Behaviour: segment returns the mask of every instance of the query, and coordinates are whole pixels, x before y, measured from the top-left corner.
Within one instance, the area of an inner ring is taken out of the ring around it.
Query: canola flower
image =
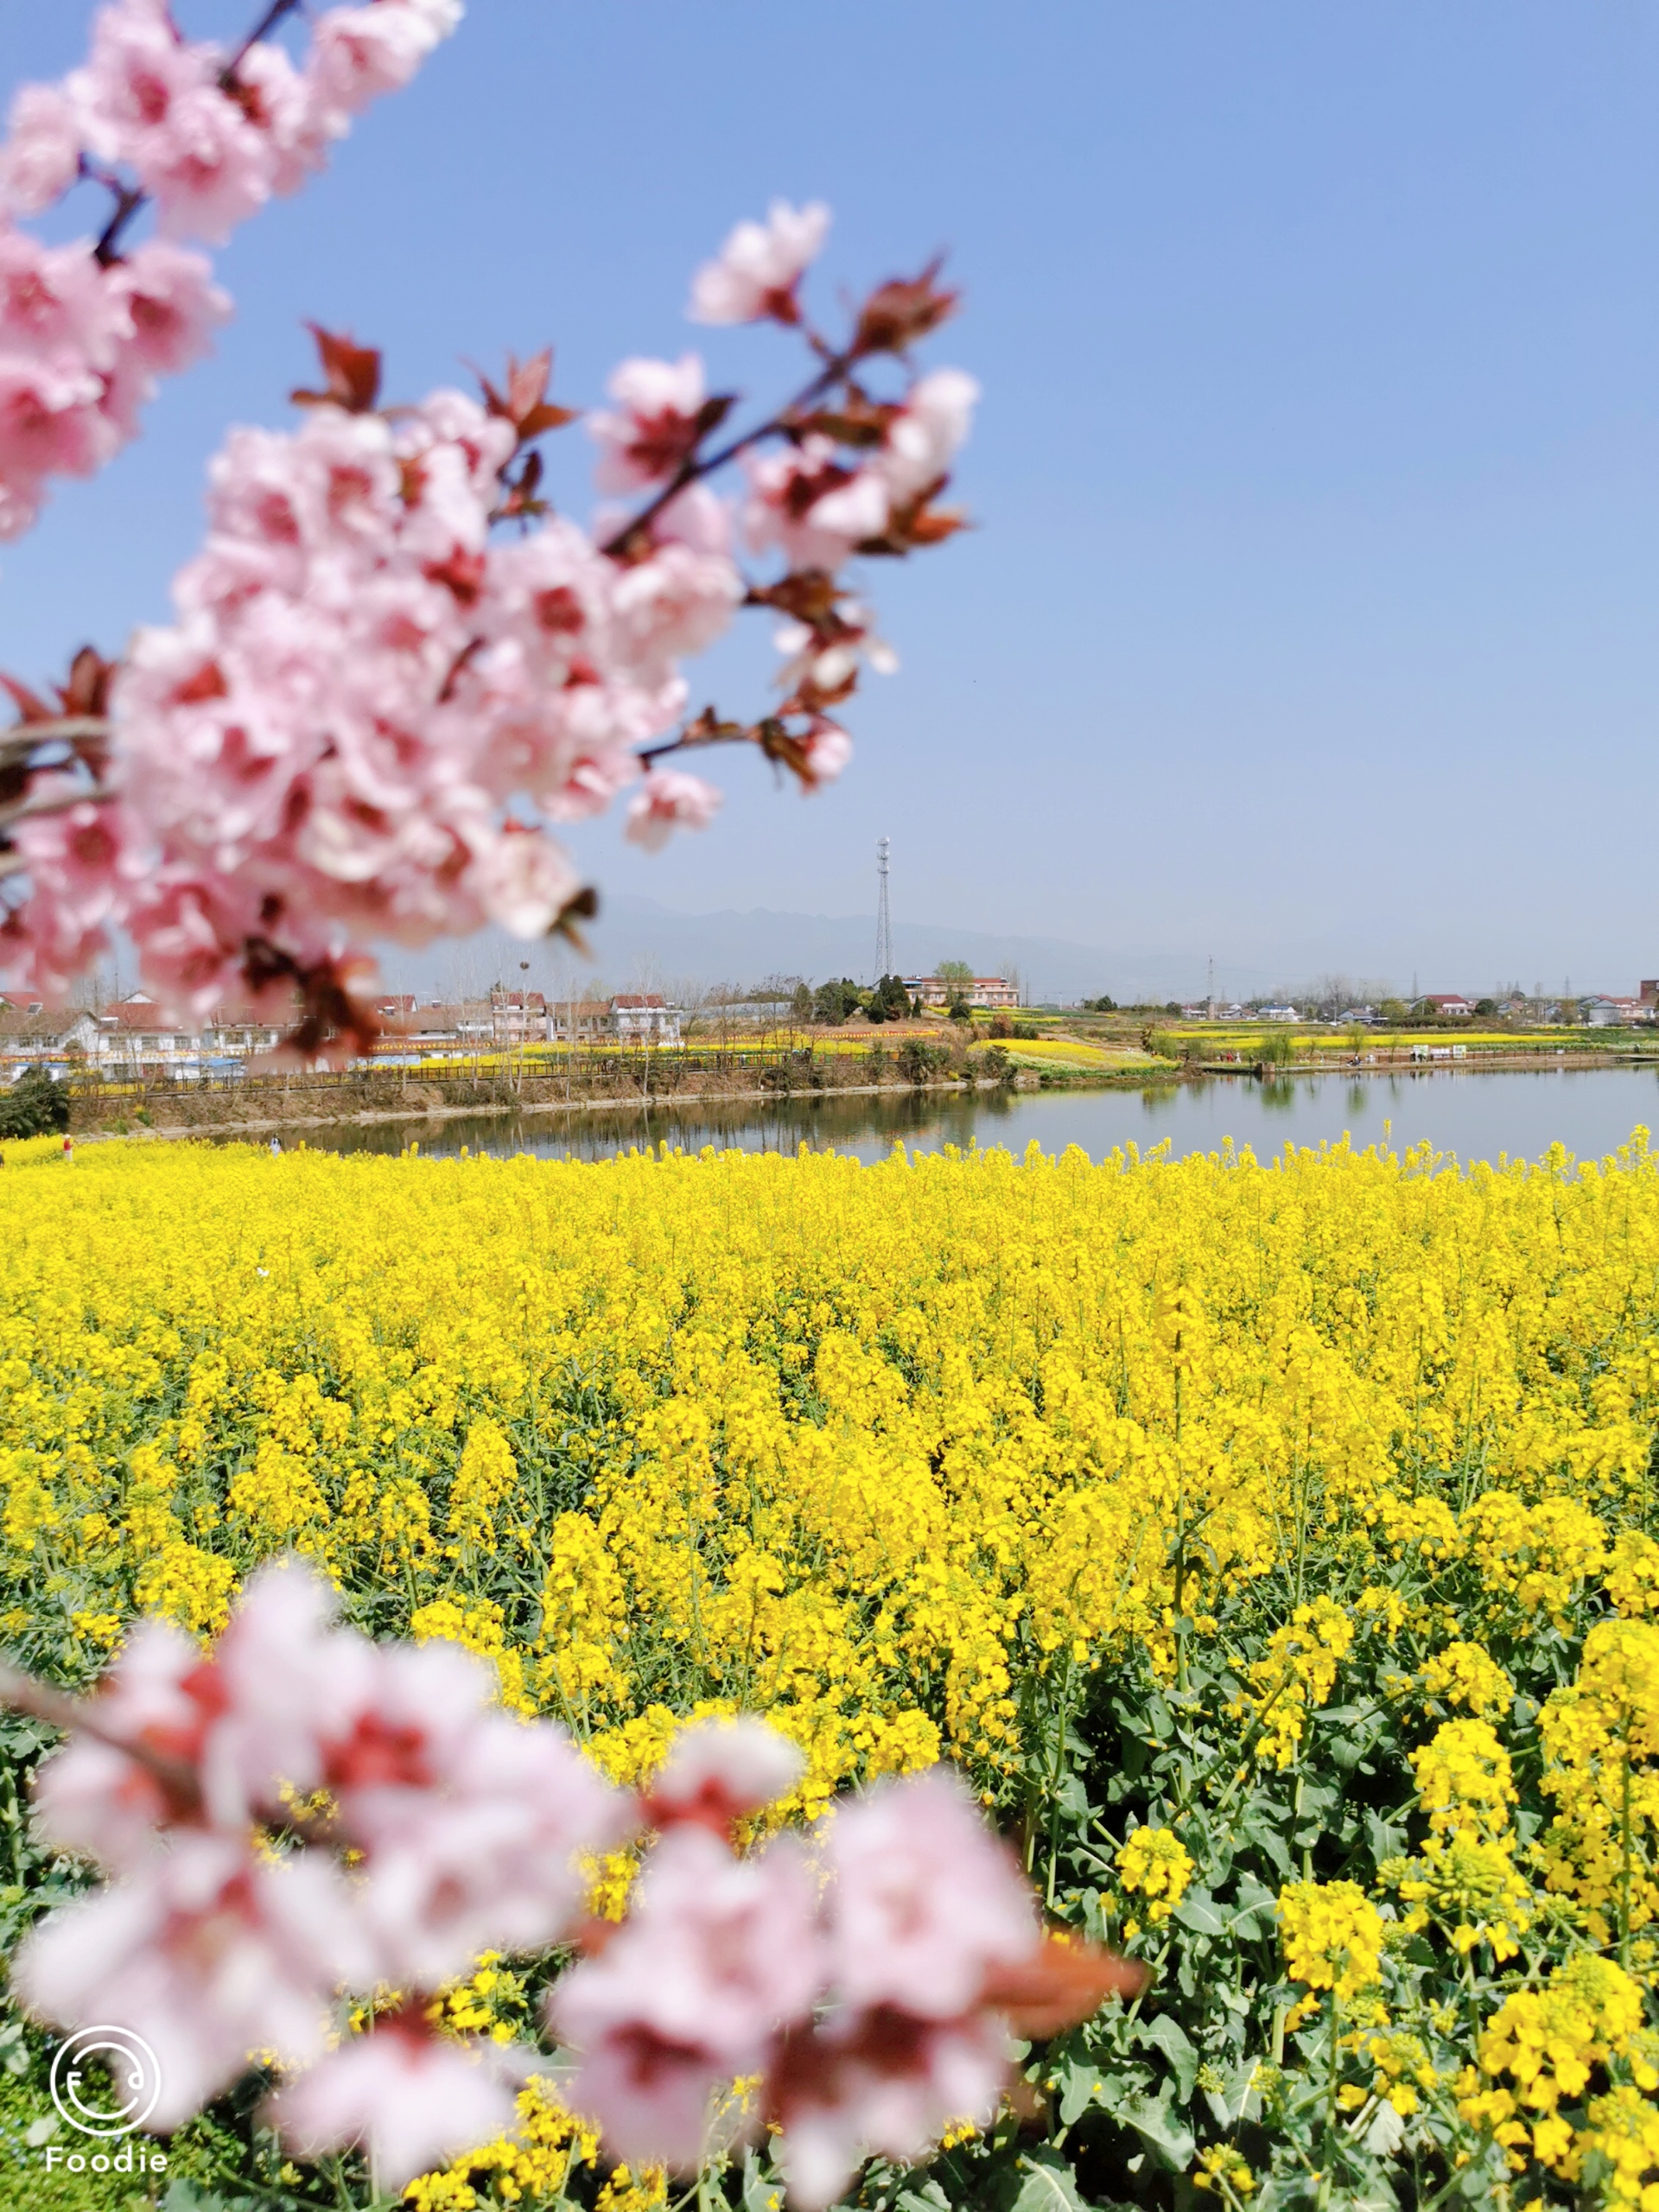
[[[1426,1152],[1048,1160],[639,1155],[602,1164],[374,1159],[147,1145],[7,1147],[8,1241],[0,1280],[0,1637],[20,1661],[74,1688],[91,1683],[143,1614],[212,1639],[263,1560],[298,1551],[336,1585],[346,1618],[378,1637],[457,1644],[488,1662],[506,1713],[560,1721],[612,1783],[647,1789],[685,1719],[761,1711],[802,1754],[794,1787],[747,1824],[745,1849],[817,1820],[840,1791],[950,1762],[963,1772],[1063,1923],[1129,1940],[1158,1975],[1140,2003],[1033,2049],[1028,2069],[1060,2158],[1087,2154],[1126,2200],[1156,2174],[1231,2199],[1413,2185],[1636,2202],[1653,2186],[1659,1770],[1659,1173],[1642,1132],[1614,1158],[1448,1172]],[[521,2182],[500,2146],[417,2180],[414,2202],[646,2203],[658,2182],[569,2134]],[[556,1965],[485,1961],[445,1992],[442,2031],[487,2037],[533,2012]],[[950,2135],[935,2170],[950,2200],[1023,2186],[1030,2126]],[[588,1860],[588,1911],[621,1921],[640,1866],[629,1849]],[[709,2190],[774,2191],[763,2133],[733,2146]]]

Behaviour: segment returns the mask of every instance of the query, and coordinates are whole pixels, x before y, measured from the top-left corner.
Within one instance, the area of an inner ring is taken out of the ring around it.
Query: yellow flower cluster
[[[564,2109],[542,2076],[535,2076],[518,2097],[516,2133],[467,2152],[446,2169],[421,2177],[410,2185],[406,2198],[416,2212],[479,2212],[479,2209],[561,2198],[575,2170],[596,2166],[600,2147],[595,2132]],[[638,2183],[625,2166],[614,2169],[600,2198],[608,2212],[651,2212],[666,2202],[665,2178],[654,2169]]]
[[[1160,1925],[1179,1904],[1192,1880],[1195,1865],[1190,1853],[1173,1831],[1166,1827],[1143,1827],[1135,1829],[1115,1855],[1120,1891],[1141,1902],[1124,1927],[1126,1940],[1139,1933],[1141,1913],[1147,1925]]]
[[[1641,2041],[1644,2008],[1640,1986],[1615,1963],[1590,1953],[1580,1953],[1539,1990],[1523,1989],[1509,1997],[1480,2034],[1478,2071],[1496,2086],[1482,2088],[1473,2068],[1459,2084],[1462,2114],[1490,2126],[1497,2141],[1510,2150],[1516,2171],[1525,2164],[1519,2151],[1529,2144],[1537,2160],[1565,2174],[1573,2157],[1574,2130],[1557,2108],[1583,2094],[1595,2069],[1613,2057],[1636,2053],[1639,2088],[1659,2088],[1659,2078]]]
[[[1488,1722],[1472,1719],[1443,1723],[1429,1743],[1410,1754],[1421,1804],[1433,1834],[1493,1834],[1507,1829],[1516,1798],[1510,1758]]]
[[[1384,1923],[1376,1907],[1357,1885],[1345,1880],[1325,1884],[1306,1881],[1287,1885],[1280,1894],[1277,1910],[1287,1975],[1311,1993],[1293,2009],[1287,2024],[1298,2025],[1318,2007],[1318,1993],[1329,1991],[1340,2006],[1376,1983],[1380,1969]]]
[[[1659,1625],[1641,1618],[1605,1620],[1586,1636],[1577,1681],[1551,1695],[1539,1718],[1539,1731],[1548,1758],[1542,1787],[1558,1808],[1545,1839],[1547,1887],[1574,1897],[1586,1910],[1587,1923],[1599,1941],[1607,1942],[1615,1929],[1622,1938],[1659,1916],[1659,1884],[1650,1854],[1659,1834]]]

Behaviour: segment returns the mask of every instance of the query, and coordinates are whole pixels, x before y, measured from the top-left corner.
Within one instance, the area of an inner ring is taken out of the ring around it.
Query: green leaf
[[[1195,1934],[1216,1936],[1224,1933],[1227,1924],[1206,1891],[1198,1890],[1190,1893],[1172,1916],[1181,1925]]]
[[[1126,2102],[1122,2116],[1158,2158],[1173,2171],[1184,2174],[1195,2157],[1196,2140],[1185,2120],[1170,2109],[1173,2084],[1166,2082],[1155,2101],[1138,2097]]]
[[[1230,2070],[1220,2089],[1203,2093],[1218,2126],[1230,2130],[1247,2120],[1259,2120],[1261,2112],[1261,2096],[1255,2082],[1261,2063],[1259,2059],[1243,2059]]]
[[[1020,2157],[1018,2165],[1024,2179],[1008,2212],[1090,2212],[1090,2209],[1078,2193],[1073,2171],[1058,2152],[1047,2146]]]
[[[1376,2156],[1387,2158],[1397,2152],[1406,2136],[1405,2120],[1385,2099],[1379,2106],[1369,2126],[1363,2139],[1365,2149]]]
[[[1096,2067],[1075,2061],[1067,2063],[1059,2072],[1058,2108],[1062,2124],[1068,2128],[1096,2101],[1102,2077]]]
[[[1192,2099],[1198,2063],[1198,2053],[1179,2023],[1171,2013],[1160,2013],[1141,2024],[1139,2040],[1144,2045],[1160,2050],[1174,2069],[1179,2094],[1184,2104]]]

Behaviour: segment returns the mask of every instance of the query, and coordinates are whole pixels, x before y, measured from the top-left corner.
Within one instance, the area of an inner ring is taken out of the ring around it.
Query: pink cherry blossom
[[[137,948],[144,979],[168,1003],[200,1019],[237,995],[242,985],[242,945],[257,915],[257,899],[248,890],[206,869],[194,871],[173,862],[151,875],[123,919]]]
[[[671,480],[694,450],[697,435],[697,417],[706,398],[702,365],[697,355],[687,353],[677,364],[646,359],[626,359],[614,372],[606,388],[620,411],[589,416],[588,427],[602,448],[595,480],[602,492],[627,492]]]
[[[841,2198],[860,2166],[874,2153],[906,2162],[924,2157],[950,2125],[959,2120],[986,2127],[994,2116],[1011,2069],[1006,2033],[995,2020],[983,2016],[935,2024],[896,2013],[862,2014],[837,2030],[834,2024],[813,2039],[810,2071],[798,2085],[788,2085],[775,2110],[783,2127],[778,2152],[791,2204],[815,2212]]]
[[[740,1717],[704,1720],[680,1729],[651,1783],[647,1803],[648,1816],[658,1827],[683,1821],[701,1824],[723,1838],[734,1821],[787,1796],[799,1780],[806,1762],[798,1746],[761,1719]]]
[[[341,1980],[362,1985],[365,1966],[343,1878],[321,1854],[302,1853],[282,1864],[259,1859],[238,1840],[188,1830],[124,1880],[48,1915],[26,1938],[13,1963],[12,1986],[33,2014],[65,2028],[111,2020],[141,2035],[156,2056],[162,2096],[148,2124],[162,2133],[174,2129],[245,2070],[251,2052],[269,2049],[300,2063],[321,2053],[328,1994]]]
[[[325,166],[331,144],[345,133],[345,118],[320,109],[308,80],[295,67],[281,48],[262,41],[251,48],[237,66],[241,108],[248,121],[264,140],[268,149],[270,189],[281,196],[293,194]]]
[[[685,486],[655,517],[651,526],[652,539],[658,543],[679,543],[703,554],[730,556],[734,537],[732,505],[704,482]]]
[[[709,324],[740,323],[768,317],[790,324],[799,320],[794,296],[800,276],[819,253],[830,226],[830,210],[817,201],[798,210],[779,200],[772,204],[766,225],[745,220],[732,230],[717,258],[702,266],[694,278],[690,315],[693,320]]]
[[[751,491],[742,515],[747,540],[755,551],[780,548],[793,568],[838,569],[863,539],[880,536],[888,521],[889,495],[887,483],[873,467],[846,467],[830,439],[814,434],[776,454],[745,460]]]
[[[374,99],[407,85],[430,51],[460,19],[459,6],[410,5],[410,0],[372,0],[372,4],[329,9],[317,21],[305,73],[315,103],[322,111],[348,115],[358,111]]]
[[[105,161],[130,162],[139,168],[165,145],[175,105],[213,86],[215,73],[210,48],[188,46],[176,33],[163,0],[113,0],[96,16],[89,60],[67,80],[66,90],[77,111],[90,149]]]
[[[157,131],[132,162],[137,175],[156,200],[159,229],[167,237],[194,236],[220,245],[270,197],[277,163],[270,141],[251,124],[242,108],[212,85],[173,100],[165,131]]]
[[[111,1872],[130,1871],[156,1853],[165,1830],[187,1809],[173,1800],[154,1769],[114,1743],[79,1733],[41,1764],[34,1785],[35,1814],[41,1833],[58,1847],[92,1857]],[[209,1670],[194,1643],[169,1624],[150,1618],[136,1625],[99,1686],[92,1709],[103,1730],[188,1767],[197,1758],[215,1704]]]
[[[162,240],[146,240],[108,271],[104,282],[125,308],[130,331],[122,351],[152,375],[177,373],[207,355],[213,326],[229,318],[232,305],[227,296],[213,283],[210,264],[201,256]]]
[[[897,502],[909,499],[933,486],[948,471],[953,457],[967,436],[980,389],[975,379],[963,372],[946,367],[919,378],[907,396],[902,410],[889,425],[878,465]]]
[[[52,474],[90,476],[108,455],[109,433],[97,410],[103,389],[98,378],[87,368],[70,365],[54,365],[34,355],[0,352],[0,479],[27,487]]]
[[[10,834],[29,871],[29,895],[26,904],[8,918],[13,935],[20,940],[23,957],[15,963],[42,995],[57,999],[66,992],[72,979],[99,956],[107,943],[107,929],[122,909],[131,868],[131,826],[121,810],[88,800],[17,823]],[[36,803],[71,792],[67,779],[41,776],[34,779],[32,795]],[[6,963],[5,936],[0,932],[0,965]]]
[[[476,851],[471,873],[481,907],[488,918],[515,936],[528,939],[544,935],[582,886],[580,878],[564,854],[533,826],[509,820]]]
[[[130,165],[142,187],[155,196],[163,232],[194,234],[219,242],[270,195],[276,163],[272,143],[217,82],[222,59],[213,47],[183,42],[160,0],[116,0],[99,14],[88,63],[67,81],[89,146],[104,159]]]
[[[854,750],[851,737],[838,725],[818,715],[814,717],[805,737],[798,742],[803,780],[807,789],[815,789],[836,779],[849,763]]]
[[[584,1961],[557,1982],[549,2001],[550,2025],[583,2052],[569,2101],[598,2119],[612,2147],[624,2158],[691,2167],[698,2161],[710,2094],[737,2075],[759,2070],[773,2035],[809,2012],[821,1982],[812,1876],[798,1840],[782,1836],[751,1859],[737,1859],[716,1838],[696,1825],[677,1825],[653,1850],[639,1878],[628,1920],[597,1956]]]
[[[69,247],[50,248],[0,222],[0,353],[16,352],[58,361],[69,368],[106,369],[113,363],[118,342],[130,333],[130,315],[118,292],[106,282],[85,241]]]
[[[72,187],[78,176],[82,143],[80,128],[74,105],[60,87],[33,83],[22,86],[15,96],[9,113],[7,138],[0,146],[0,207],[24,216],[42,212]]]
[[[654,688],[671,683],[678,659],[706,651],[725,632],[743,598],[744,585],[732,562],[719,555],[699,553],[684,544],[669,543],[620,571],[612,589],[613,639],[616,653],[641,683]]]
[[[721,802],[721,792],[701,779],[679,770],[653,769],[645,778],[640,788],[628,804],[626,834],[629,840],[652,852],[661,849],[675,828],[703,829],[709,823]]]
[[[367,2151],[378,2186],[399,2192],[418,2172],[447,2164],[459,2152],[512,2133],[518,2120],[514,2092],[536,2061],[534,2052],[512,2053],[492,2043],[440,2037],[404,2014],[352,2038],[268,2099],[264,2113],[296,2156],[310,2159],[359,2145]]]
[[[836,1813],[826,1824],[825,1853],[832,1874],[830,1937],[836,1986],[849,2007],[891,2006],[925,2018],[945,2019],[966,2013],[978,2000],[991,1969],[1029,1959],[1039,1948],[1039,1931],[1028,1886],[1007,1849],[988,1834],[966,1788],[944,1769],[882,1783]]]

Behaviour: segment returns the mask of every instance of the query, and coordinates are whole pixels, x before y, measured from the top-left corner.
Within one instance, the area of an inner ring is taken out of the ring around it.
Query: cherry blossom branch
[[[298,12],[304,0],[270,0],[270,3],[233,54],[219,79],[221,89],[230,92],[237,87],[238,69],[256,45],[262,41],[290,15]]]
[[[126,184],[111,173],[95,168],[82,155],[79,172],[90,180],[101,184],[115,196],[115,207],[93,249],[93,257],[101,266],[109,267],[119,259],[120,241],[135,218],[149,201],[151,195],[139,186]],[[219,90],[232,96],[239,89],[238,70],[255,47],[302,4],[302,0],[274,0],[239,45],[217,79]]]
[[[238,998],[291,1024],[287,1045],[308,1058],[365,1050],[375,1033],[365,940],[387,936],[412,945],[495,923],[524,938],[575,933],[597,904],[547,827],[598,810],[632,784],[626,834],[647,848],[712,817],[720,793],[671,762],[712,744],[750,743],[810,791],[842,772],[852,741],[830,713],[890,656],[841,574],[856,555],[902,555],[943,541],[962,521],[935,505],[977,394],[960,371],[909,372],[906,349],[951,312],[933,269],[874,288],[837,349],[804,324],[794,292],[827,227],[828,211],[773,207],[767,226],[742,225],[694,281],[694,310],[703,321],[772,321],[803,328],[817,362],[795,396],[749,429],[714,442],[733,401],[706,394],[700,360],[624,362],[608,386],[620,410],[588,419],[601,449],[598,488],[646,494],[632,519],[600,543],[540,499],[539,436],[576,418],[548,397],[551,352],[509,364],[499,388],[482,378],[482,402],[445,390],[413,406],[382,404],[380,355],[347,336],[315,330],[323,372],[294,432],[232,431],[213,470],[207,543],[176,584],[180,623],[139,632],[118,671],[83,652],[54,705],[7,677],[22,721],[0,740],[0,875],[29,882],[0,925],[0,951],[35,989],[58,995],[120,926],[137,945],[144,987],[183,1012]],[[753,721],[683,714],[683,662],[714,644],[744,606],[779,614],[780,704]],[[912,380],[899,398],[861,390],[859,364],[882,354],[904,361]],[[741,506],[704,480],[741,460],[747,480]],[[732,550],[739,529],[752,551],[777,556],[783,569],[746,574]],[[414,0],[381,0],[340,37],[413,10]],[[143,257],[174,250],[146,245],[110,277],[124,283]],[[78,771],[31,795],[22,776]],[[362,742],[337,742],[340,716],[362,732]],[[514,518],[525,526],[504,543],[494,525]],[[273,661],[268,641],[281,633],[293,650]]]

